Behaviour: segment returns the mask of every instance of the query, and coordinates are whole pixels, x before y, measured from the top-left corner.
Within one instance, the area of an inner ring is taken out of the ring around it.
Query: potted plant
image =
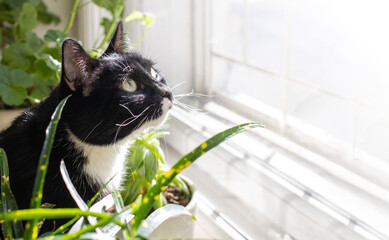
[[[156,228],[160,225],[161,221],[169,216],[174,215],[185,214],[185,209],[176,205],[169,205],[164,207],[164,211],[160,211],[156,210],[154,215],[147,216],[167,186],[172,183],[177,175],[202,155],[229,138],[237,134],[262,125],[255,123],[247,123],[233,127],[214,136],[201,144],[192,151],[181,158],[173,167],[159,175],[145,194],[139,195],[136,200],[129,205],[125,205],[120,193],[116,192],[111,193],[116,210],[113,212],[105,212],[97,213],[89,210],[86,204],[81,203],[83,209],[53,209],[41,207],[42,189],[44,182],[44,170],[48,168],[41,166],[47,166],[53,141],[62,110],[68,98],[62,101],[57,107],[47,128],[45,140],[39,161],[33,195],[34,199],[31,205],[31,209],[18,210],[10,188],[8,173],[8,168],[6,156],[4,151],[0,148],[1,185],[0,220],[3,235],[7,238],[18,238],[23,237],[27,239],[32,239],[37,237],[39,219],[68,218],[74,218],[71,222],[45,237],[49,239],[56,238],[64,239],[85,238],[102,238],[113,239],[118,232],[115,228],[109,226],[117,226],[122,230],[123,238],[144,239],[148,239]],[[72,232],[62,233],[69,225],[74,223],[78,218],[83,216],[88,218],[89,223]],[[152,132],[150,136],[155,135],[145,139],[155,139],[159,133]],[[23,220],[28,220],[28,225],[25,230],[21,222]],[[106,233],[99,228],[105,226]],[[94,217],[97,219],[90,219]]]

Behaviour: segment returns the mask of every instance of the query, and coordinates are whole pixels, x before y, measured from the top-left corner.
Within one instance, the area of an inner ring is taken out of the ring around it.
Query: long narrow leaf
[[[121,222],[120,220],[123,216],[127,215],[131,212],[129,211],[125,211],[119,214],[111,215],[111,217],[102,219],[98,221],[95,225],[88,225],[76,232],[69,234],[64,235],[64,236],[58,239],[63,240],[77,239],[84,234],[90,232],[94,230],[98,227],[104,226],[110,223],[114,223],[118,225],[123,228],[125,228]],[[53,236],[48,236],[50,237],[44,238],[48,240],[52,240]]]
[[[84,211],[88,210],[88,206],[87,205],[80,196],[72,183],[65,164],[63,160],[61,160],[60,166],[60,170],[61,174],[66,186],[68,189],[73,199],[76,203],[79,208]],[[88,216],[87,219],[91,224],[96,224],[96,222],[97,222],[95,218]],[[97,233],[101,233],[100,229],[96,229]]]
[[[3,213],[8,213],[6,212],[10,211],[10,207],[8,206],[8,202],[6,190],[6,185],[9,178],[9,174],[8,161],[5,152],[1,147],[0,150],[0,160],[1,180],[1,200],[0,205],[1,203],[1,209]],[[5,239],[12,239],[13,237],[12,226],[10,221],[6,220],[3,222],[1,222],[1,228]]]
[[[74,215],[87,216],[92,216],[104,219],[110,218],[112,215],[105,213],[97,213],[89,211],[83,211],[77,208],[64,208],[48,209],[44,209],[40,208],[38,209],[26,209],[8,212],[9,213],[0,213],[0,220],[29,220],[35,218],[44,218],[49,219],[64,218],[68,218],[76,216]]]
[[[52,146],[53,144],[56,131],[62,111],[66,102],[70,96],[68,96],[59,103],[54,112],[51,118],[51,120],[46,130],[46,134],[38,165],[37,172],[34,184],[33,193],[31,198],[30,207],[33,208],[39,208],[41,204],[43,188],[48,165]],[[38,218],[34,218],[25,225],[26,227],[24,235],[24,239],[28,240],[37,237],[38,233],[38,225],[37,227]]]
[[[7,198],[8,202],[9,210],[13,211],[18,210],[17,204],[8,182],[6,182],[5,185],[5,191]],[[15,238],[20,238],[22,237],[24,232],[24,228],[22,222],[20,221],[12,221],[13,233]]]
[[[137,207],[134,211],[135,217],[132,223],[133,225],[133,231],[137,230],[141,222],[145,217],[151,209],[153,202],[159,198],[159,193],[165,189],[175,176],[191,164],[202,155],[215,147],[229,138],[237,134],[256,127],[263,127],[263,125],[256,123],[246,123],[233,127],[215,135],[200,145],[191,152],[181,158],[170,170],[159,177],[156,183],[147,193],[144,197],[141,205]]]

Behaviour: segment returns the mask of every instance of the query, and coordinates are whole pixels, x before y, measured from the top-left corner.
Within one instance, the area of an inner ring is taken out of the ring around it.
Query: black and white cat
[[[51,154],[44,187],[42,203],[49,203],[54,204],[59,208],[76,206],[67,189],[59,172],[60,160],[64,160],[73,183],[84,201],[91,199],[96,193],[111,177],[115,176],[100,197],[119,187],[123,167],[124,157],[130,140],[136,135],[147,128],[160,125],[165,119],[169,110],[172,106],[172,93],[163,77],[153,66],[152,62],[133,52],[128,52],[124,48],[122,23],[119,23],[115,33],[107,49],[100,58],[91,58],[77,42],[71,39],[66,39],[62,46],[62,72],[61,81],[48,98],[26,111],[13,122],[12,126],[0,134],[0,147],[4,149],[8,157],[11,188],[20,209],[29,207],[39,156],[42,149],[46,128],[57,104],[68,95],[72,94],[64,108],[57,131]],[[53,226],[46,224],[44,231],[52,230]],[[61,223],[57,221],[56,228]]]

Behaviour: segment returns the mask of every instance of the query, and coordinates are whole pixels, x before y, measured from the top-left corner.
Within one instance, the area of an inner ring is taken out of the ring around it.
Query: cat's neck
[[[91,184],[96,184],[101,186],[109,182],[106,188],[110,191],[117,190],[120,186],[121,179],[124,172],[124,163],[129,145],[134,136],[133,134],[110,145],[94,145],[83,142],[68,130],[68,139],[73,143],[76,148],[86,160],[82,167],[83,173],[86,174]]]

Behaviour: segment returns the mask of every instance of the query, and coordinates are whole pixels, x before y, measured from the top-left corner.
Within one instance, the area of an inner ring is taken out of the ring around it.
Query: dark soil
[[[184,191],[181,189],[175,186],[168,186],[164,191],[165,198],[166,198],[168,203],[171,204],[178,204],[184,206],[185,206],[189,203],[190,199],[190,197],[186,195]]]

